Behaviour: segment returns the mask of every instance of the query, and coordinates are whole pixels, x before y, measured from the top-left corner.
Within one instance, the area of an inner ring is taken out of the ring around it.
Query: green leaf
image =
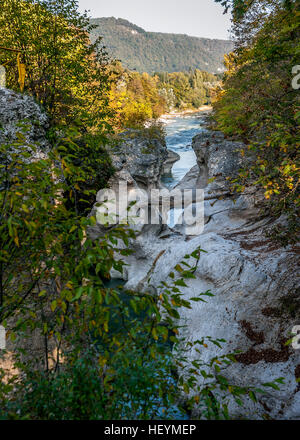
[[[55,300],[54,299],[51,303],[51,309],[53,313],[56,309],[57,307],[57,301]]]

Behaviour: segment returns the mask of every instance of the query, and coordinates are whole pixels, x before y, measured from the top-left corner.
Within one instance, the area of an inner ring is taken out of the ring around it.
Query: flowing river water
[[[192,148],[192,138],[203,130],[204,122],[204,115],[207,113],[200,112],[191,114],[181,115],[161,119],[161,120],[165,126],[167,136],[166,137],[167,148],[180,155],[180,160],[174,164],[170,175],[164,175],[162,178],[162,183],[169,188],[176,186],[193,166],[197,164],[196,156]]]
[[[164,174],[161,179],[161,183],[167,188],[171,189],[177,185],[184,177],[197,163],[197,159],[194,151],[192,147],[192,141],[194,137],[204,129],[204,117],[207,113],[201,112],[198,113],[188,114],[171,117],[161,118],[161,122],[165,125],[166,135],[166,140],[167,148],[180,156],[180,160],[175,162],[169,174]],[[167,223],[169,227],[174,227],[183,213],[183,209],[173,208],[169,211]]]

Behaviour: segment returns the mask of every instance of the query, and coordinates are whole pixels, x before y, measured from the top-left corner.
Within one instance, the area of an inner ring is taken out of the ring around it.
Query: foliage
[[[20,134],[19,140],[10,145],[1,145],[1,186],[0,198],[1,214],[0,237],[0,321],[9,331],[10,338],[17,343],[20,339],[22,349],[27,337],[37,335],[42,351],[33,354],[32,364],[27,360],[22,366],[24,354],[21,350],[18,367],[29,373],[37,369],[57,371],[60,367],[62,352],[67,354],[71,347],[80,346],[84,339],[88,342],[87,332],[91,332],[102,322],[102,330],[98,330],[101,334],[106,331],[107,321],[107,309],[102,304],[104,300],[109,301],[108,291],[104,287],[103,281],[108,279],[111,267],[121,271],[122,263],[114,260],[114,252],[117,248],[117,239],[122,239],[127,243],[128,237],[133,233],[117,229],[98,242],[93,242],[88,238],[87,228],[95,224],[95,219],[78,214],[77,202],[73,189],[77,181],[84,178],[84,168],[74,166],[74,153],[62,156],[62,148],[53,149],[46,158],[39,160],[32,160],[32,154],[36,147],[32,145],[24,146],[25,138]],[[99,320],[97,326],[92,318],[96,313]],[[73,203],[74,209],[67,207],[70,199]],[[86,190],[85,194],[88,199],[90,195]]]
[[[111,162],[104,148],[112,131],[111,123],[114,115],[108,104],[108,92],[111,86],[111,80],[108,74],[108,58],[99,38],[91,45],[88,34],[92,29],[87,16],[77,11],[78,2],[73,0],[5,0],[1,3],[0,18],[0,62],[6,65],[7,87],[19,92],[18,73],[16,66],[16,53],[2,48],[20,50],[22,62],[26,65],[25,93],[32,95],[43,107],[49,119],[50,125],[47,135],[51,145],[60,145],[59,153],[63,155],[68,154],[77,168],[76,182],[72,181],[72,195],[78,200],[83,199],[83,192],[104,187],[113,173]],[[89,199],[76,204],[78,209],[86,209],[93,199],[93,193]]]
[[[198,108],[203,105],[211,103],[211,91],[218,84],[218,80],[216,76],[207,72],[196,69],[188,72],[162,73],[156,73],[160,80],[159,88],[162,95],[167,100],[168,106],[171,109],[175,108],[179,109],[194,108]]]
[[[245,186],[253,182],[264,189],[265,195],[274,214],[287,213],[290,220],[290,239],[295,240],[297,230],[296,217],[299,205],[299,91],[292,88],[292,69],[298,63],[299,45],[299,12],[296,8],[296,2],[292,3],[290,11],[273,1],[272,6],[264,16],[263,23],[258,24],[257,17],[262,17],[260,10],[252,11],[251,17],[254,22],[252,29],[257,31],[250,37],[249,33],[249,17],[247,22],[239,21],[236,52],[226,58],[227,71],[225,75],[224,88],[219,94],[219,99],[215,104],[217,126],[228,135],[237,135],[245,141],[254,159],[253,166],[241,172],[236,186],[242,191]],[[262,0],[260,4],[263,10],[268,2]],[[283,233],[287,240],[287,234]]]
[[[215,2],[220,3],[225,9],[225,14],[231,9],[233,13],[234,20],[237,21],[243,19],[245,15],[251,8],[255,8],[260,5],[261,1],[259,0],[215,0]],[[268,5],[276,3],[281,3],[286,9],[290,9],[292,6],[293,0],[267,0],[266,2]]]
[[[4,371],[0,370],[0,419],[82,419],[171,418],[179,396],[184,393],[190,409],[199,404],[201,418],[228,418],[227,399],[232,396],[240,402],[240,395],[255,399],[255,390],[235,387],[227,382],[220,369],[235,359],[229,355],[216,358],[205,364],[201,360],[201,350],[208,348],[205,340],[188,342],[179,337],[181,328],[180,313],[183,308],[191,308],[193,303],[212,295],[209,291],[187,301],[180,291],[194,275],[200,256],[200,248],[185,258],[158,290],[157,294],[130,292],[109,285],[111,269],[123,274],[124,262],[119,257],[130,255],[130,241],[135,239],[134,233],[127,226],[108,229],[98,240],[92,240],[90,232],[96,223],[96,218],[86,215],[86,207],[91,205],[97,185],[104,186],[111,172],[111,165],[104,150],[110,132],[108,103],[106,96],[109,81],[106,74],[93,81],[98,68],[81,25],[87,22],[76,13],[76,3],[70,0],[24,1],[5,0],[0,15],[1,22],[6,27],[10,17],[16,25],[17,33],[8,33],[6,43],[19,47],[26,45],[25,65],[29,66],[26,90],[44,105],[51,117],[51,127],[48,133],[49,151],[42,152],[39,146],[29,141],[30,121],[22,121],[14,138],[1,137],[0,156],[0,322],[8,331],[8,336],[14,350],[12,377],[8,378]],[[191,367],[184,352],[194,347],[199,355]],[[8,74],[10,86],[18,90],[16,75],[12,66]],[[75,64],[81,59],[87,75]],[[214,341],[208,338],[208,342],[219,346],[224,341]],[[145,88],[152,83],[150,77],[145,77]],[[197,381],[200,375],[205,379],[204,385]],[[183,408],[178,404],[178,411],[182,414]]]
[[[51,368],[49,358],[46,371],[33,368],[33,364],[17,364],[23,371],[23,375],[14,381],[14,388],[2,381],[0,389],[4,392],[10,389],[11,397],[1,408],[0,418],[8,418],[62,420],[135,419],[171,419],[184,416],[185,411],[177,398],[184,393],[187,407],[192,411],[197,404],[200,418],[217,419],[229,418],[228,409],[228,399],[232,396],[240,406],[245,396],[255,399],[262,390],[238,387],[230,384],[221,370],[236,360],[232,354],[215,357],[206,363],[201,360],[202,351],[207,349],[209,343],[221,348],[225,340],[214,340],[210,338],[188,342],[178,336],[181,330],[180,311],[184,307],[191,308],[193,302],[202,301],[213,295],[208,292],[186,301],[179,289],[187,286],[186,282],[193,277],[200,255],[200,248],[185,257],[169,276],[170,281],[163,282],[156,295],[144,294],[106,287],[99,278],[91,276],[91,272],[107,275],[107,258],[101,261],[97,246],[89,241],[89,251],[83,263],[76,265],[77,276],[90,276],[80,284],[74,277],[64,285],[65,281],[60,275],[61,291],[52,296],[51,314],[46,317],[45,313],[38,316],[28,315],[29,310],[38,310],[37,303],[44,304],[48,299],[49,291],[38,292],[30,298],[30,309],[20,308],[27,317],[17,323],[19,332],[26,324],[32,330],[39,328],[45,339],[45,354],[49,356],[49,347],[52,337],[57,341],[57,356]],[[107,243],[116,241],[111,231],[100,243],[102,254],[108,249],[115,250]],[[194,348],[199,357],[190,363],[185,354]],[[116,267],[112,254],[111,262],[120,272],[123,266]],[[178,370],[179,377],[174,376],[174,369]],[[264,386],[279,387],[273,383]],[[122,240],[127,241],[125,234]],[[60,349],[63,355],[59,356]]]
[[[89,127],[95,127],[102,130],[107,117],[106,95],[109,85],[107,73],[108,58],[101,44],[101,39],[97,39],[93,44],[90,43],[88,33],[92,28],[86,15],[80,15],[77,11],[78,2],[74,0],[3,0],[1,4],[0,17],[0,33],[1,47],[20,50],[22,62],[26,65],[25,92],[35,97],[43,106],[55,125],[62,125],[73,123],[84,124]],[[0,48],[0,63],[5,64],[7,72],[7,87],[19,91],[18,72],[16,65],[16,53]]]
[[[135,70],[141,73],[145,72],[152,74],[155,72],[174,72],[187,71],[191,68],[205,70],[212,73],[216,73],[222,71],[222,62],[224,54],[232,50],[232,42],[224,40],[209,39],[192,37],[185,35],[147,32],[131,23],[126,20],[111,17],[109,18],[98,18],[90,20],[92,24],[97,26],[91,33],[91,37],[92,41],[101,35],[103,38],[103,42],[112,56],[120,60],[124,66],[131,70]]]
[[[125,128],[139,128],[145,125],[148,121],[157,119],[163,114],[172,110],[196,109],[205,104],[209,104],[211,100],[211,91],[219,83],[215,75],[196,69],[188,72],[164,73],[156,73],[152,76],[146,73],[140,74],[136,72],[130,72],[119,63],[112,67],[111,74],[113,78],[112,85],[109,95],[110,99],[110,105],[116,115],[116,129],[121,130]]]
[[[151,76],[146,73],[140,74],[136,72],[131,72],[123,68],[120,63],[113,67],[111,75],[115,78],[109,94],[110,100],[110,105],[116,114],[116,127],[119,131],[124,128],[134,128],[142,126],[149,120],[156,119],[168,110],[166,102],[159,92],[159,82],[157,76]]]

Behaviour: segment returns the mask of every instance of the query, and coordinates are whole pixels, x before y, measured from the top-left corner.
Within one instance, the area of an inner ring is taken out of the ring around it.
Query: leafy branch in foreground
[[[64,195],[68,188],[67,180],[72,162],[65,159],[63,167],[55,168],[56,155],[53,151],[49,158],[25,164],[28,153],[16,154],[10,153],[6,164],[7,174],[1,185],[6,187],[6,192],[1,192],[2,215],[1,220],[1,260],[3,267],[1,320],[7,327],[15,349],[15,366],[22,374],[9,379],[2,375],[0,396],[3,403],[0,414],[1,418],[46,419],[144,419],[163,418],[168,419],[185,417],[185,406],[179,403],[179,396],[185,391],[190,410],[197,403],[205,406],[201,413],[202,418],[214,418],[227,417],[226,408],[216,390],[238,396],[248,394],[249,390],[226,387],[225,380],[218,372],[219,364],[227,362],[230,356],[215,358],[209,363],[194,360],[192,369],[184,351],[196,346],[206,349],[205,340],[187,343],[179,338],[181,327],[180,312],[183,307],[192,308],[192,302],[185,300],[180,291],[194,275],[200,255],[200,249],[185,258],[170,275],[171,283],[163,283],[158,295],[132,292],[108,286],[111,268],[123,273],[123,263],[115,258],[116,254],[128,255],[129,250],[119,248],[120,239],[128,248],[129,240],[135,236],[130,230],[115,227],[97,241],[90,241],[87,230],[96,221],[66,210]],[[207,291],[191,301],[201,301],[213,295]],[[200,373],[205,380],[205,385],[199,387],[197,380]],[[38,349],[33,352],[30,341],[34,337]],[[196,391],[196,397],[188,398],[190,391]],[[188,263],[189,258],[194,258],[195,264]],[[221,341],[208,340],[220,346]],[[76,167],[72,167],[72,175],[76,173]],[[214,375],[216,382],[208,382]],[[17,193],[22,186],[22,197]]]

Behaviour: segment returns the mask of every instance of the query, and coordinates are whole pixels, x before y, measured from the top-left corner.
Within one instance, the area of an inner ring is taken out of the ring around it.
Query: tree
[[[1,2],[0,19],[0,34],[1,46],[6,48],[20,51],[22,63],[26,66],[25,91],[35,97],[43,106],[52,119],[54,124],[69,124],[79,120],[89,126],[102,126],[107,116],[106,95],[109,85],[106,68],[109,60],[101,44],[101,37],[91,44],[89,38],[89,33],[93,29],[86,14],[80,15],[77,10],[78,2],[73,0],[4,0]],[[7,74],[7,86],[19,91],[18,76],[15,53],[1,48],[0,53],[0,63],[6,64]]]
[[[217,126],[228,135],[238,135],[245,141],[254,159],[253,166],[245,170],[241,170],[240,177],[236,182],[238,190],[243,190],[245,186],[254,183],[264,189],[265,196],[272,213],[278,215],[285,213],[289,218],[289,226],[276,235],[285,243],[290,240],[295,241],[298,228],[297,214],[299,210],[299,170],[298,166],[299,156],[299,92],[292,87],[292,73],[294,66],[298,64],[299,21],[297,14],[297,2],[278,2],[261,0],[247,4],[247,10],[235,28],[237,35],[236,51],[227,58],[227,71],[225,75],[224,88],[219,95],[219,99],[215,104]],[[267,3],[271,7],[263,13]],[[257,16],[264,19],[258,23]],[[251,16],[254,21],[251,28]],[[249,25],[252,30],[249,34]],[[262,8],[256,9],[258,5]]]
[[[231,9],[233,13],[233,17],[236,22],[244,18],[245,14],[251,9],[261,5],[261,0],[215,0],[215,2],[220,3],[224,8],[224,13],[227,13]],[[278,5],[282,4],[287,10],[290,10],[294,1],[295,0],[266,0],[264,3],[268,5],[272,5],[276,4]]]

